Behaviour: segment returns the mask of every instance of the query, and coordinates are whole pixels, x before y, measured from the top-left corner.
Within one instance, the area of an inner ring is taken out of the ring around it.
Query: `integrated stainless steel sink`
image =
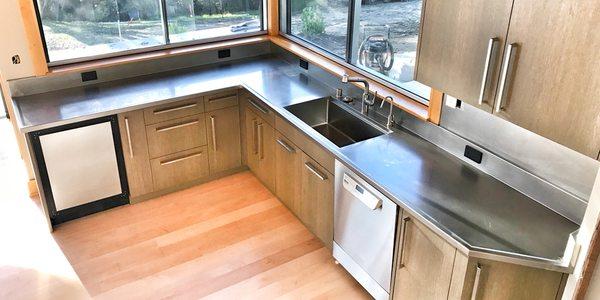
[[[358,116],[358,113],[350,112],[348,108],[344,108],[330,98],[323,98],[307,102],[291,105],[284,108],[310,126],[340,148],[352,144],[382,135],[387,133],[387,131],[379,127],[370,121]]]

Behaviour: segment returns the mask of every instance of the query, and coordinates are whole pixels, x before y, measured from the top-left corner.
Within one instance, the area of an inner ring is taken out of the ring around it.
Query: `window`
[[[407,0],[401,1],[375,0],[284,0],[282,7],[287,7],[287,12],[282,17],[283,23],[282,30],[286,33],[301,39],[340,57],[348,63],[383,79],[425,100],[429,98],[430,88],[415,81],[414,76],[422,7],[422,0]]]
[[[84,0],[35,0],[49,62],[69,62],[105,56],[112,56],[137,51],[159,48],[182,42],[194,42],[219,39],[264,31],[263,0]]]

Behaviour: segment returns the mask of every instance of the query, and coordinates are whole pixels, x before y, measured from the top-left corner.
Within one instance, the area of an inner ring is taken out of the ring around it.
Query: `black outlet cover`
[[[479,164],[482,162],[483,153],[480,151],[468,145],[465,146],[464,156],[470,159]]]
[[[231,50],[229,49],[223,49],[218,51],[218,59],[227,58],[231,56]]]
[[[309,65],[308,61],[302,60],[304,59],[299,59],[299,66],[304,69],[308,71]]]
[[[85,72],[81,73],[81,77],[83,83],[84,82],[96,80],[98,79],[96,71],[88,71],[90,72]]]

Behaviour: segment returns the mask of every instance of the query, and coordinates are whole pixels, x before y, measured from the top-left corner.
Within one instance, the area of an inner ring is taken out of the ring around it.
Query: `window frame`
[[[355,17],[356,5],[361,6],[361,0],[349,0],[349,6],[346,45],[346,56],[343,58],[313,43],[291,33],[291,0],[274,0],[279,2],[279,20],[280,24],[279,33],[282,36],[308,49],[318,53],[335,62],[353,71],[362,75],[368,79],[384,85],[426,106],[430,106],[430,96],[427,98],[421,96],[400,86],[387,77],[370,70],[364,69],[352,64],[353,54],[355,45],[353,44],[356,40],[354,37],[355,25],[361,23],[355,21]],[[423,16],[420,17],[422,22]]]
[[[261,9],[260,23],[261,29],[258,31],[241,33],[218,37],[171,43],[169,38],[168,21],[168,15],[166,9],[166,0],[159,0],[160,4],[160,11],[163,28],[163,36],[165,40],[165,44],[154,46],[133,49],[96,55],[75,58],[56,61],[50,61],[49,53],[47,48],[46,39],[37,0],[31,0],[33,3],[40,34],[43,49],[46,61],[47,67],[56,67],[66,65],[112,58],[151,52],[161,50],[165,50],[178,48],[212,43],[250,37],[264,35],[268,33],[266,27],[268,15],[268,4],[270,0],[261,0]]]

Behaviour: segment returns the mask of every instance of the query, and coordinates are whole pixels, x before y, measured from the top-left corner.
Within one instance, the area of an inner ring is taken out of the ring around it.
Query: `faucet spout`
[[[362,105],[361,110],[364,114],[368,113],[369,107],[370,106],[374,105],[375,101],[375,99],[377,96],[376,94],[371,98],[370,92],[370,88],[369,83],[366,79],[358,77],[350,77],[349,75],[345,74],[344,74],[341,79],[342,83],[348,83],[353,82],[362,83],[364,86],[362,98]]]

